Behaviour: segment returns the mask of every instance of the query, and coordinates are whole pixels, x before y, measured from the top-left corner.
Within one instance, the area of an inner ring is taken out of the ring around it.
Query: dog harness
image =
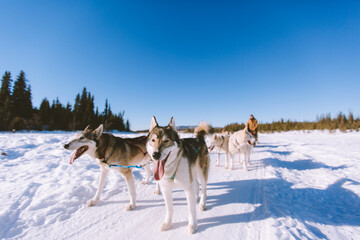
[[[173,180],[175,179],[175,177],[177,170],[180,160],[178,162],[175,170],[174,173],[170,179]],[[194,150],[196,154],[198,154],[198,150],[194,147],[191,145],[190,145],[193,150]],[[180,152],[179,150],[179,152],[177,158],[179,156]]]
[[[177,170],[180,160],[178,160],[178,162],[176,166],[175,170],[172,176],[172,177],[169,178],[172,180],[176,179],[175,178],[175,177]],[[177,155],[177,157],[178,159],[181,152],[182,154],[182,151],[179,151]]]
[[[127,166],[114,164],[109,164],[105,161],[100,161],[103,163],[104,163],[110,167],[108,168],[115,167],[119,167],[128,169],[132,168],[136,168],[140,169],[144,167],[152,162],[152,160],[149,161],[143,164],[139,165],[131,165]]]

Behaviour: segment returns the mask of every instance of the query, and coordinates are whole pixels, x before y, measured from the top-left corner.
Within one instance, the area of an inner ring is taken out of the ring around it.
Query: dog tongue
[[[75,161],[77,153],[77,150],[75,150],[72,154],[70,158],[70,164],[71,164]]]
[[[153,175],[155,179],[156,180],[158,181],[163,177],[164,173],[164,164],[165,160],[161,160],[163,161],[154,161]]]

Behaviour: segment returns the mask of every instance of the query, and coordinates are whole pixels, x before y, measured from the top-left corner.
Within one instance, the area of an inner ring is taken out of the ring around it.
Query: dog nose
[[[64,147],[66,149],[70,148],[69,147],[69,144],[65,144]]]
[[[155,160],[159,160],[161,156],[160,152],[154,152],[152,155]]]

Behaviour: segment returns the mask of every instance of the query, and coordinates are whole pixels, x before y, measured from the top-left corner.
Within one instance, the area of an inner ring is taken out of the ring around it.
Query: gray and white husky
[[[147,150],[154,163],[153,170],[154,179],[159,182],[165,202],[166,208],[166,214],[165,219],[161,226],[161,231],[166,231],[172,227],[173,208],[172,193],[172,189],[177,186],[181,187],[185,193],[187,201],[189,214],[189,221],[188,226],[190,234],[196,232],[197,225],[196,208],[197,197],[199,190],[198,179],[201,184],[201,193],[199,205],[199,209],[203,212],[206,208],[205,202],[206,200],[206,186],[208,177],[209,165],[209,156],[207,147],[204,139],[206,132],[200,128],[197,129],[196,138],[180,139],[175,127],[175,122],[172,117],[168,126],[160,127],[154,117],[152,117],[150,127],[147,144],[146,143]]]
[[[228,168],[229,150],[229,140],[230,136],[228,135],[219,135],[215,134],[211,139],[209,145],[209,150],[211,151],[215,148],[216,148],[217,154],[216,168],[220,166],[220,152],[223,151],[225,152],[225,166],[226,170]]]
[[[246,127],[244,130],[240,130],[232,134],[229,139],[229,150],[231,157],[231,162],[230,169],[234,169],[234,159],[236,155],[240,158],[240,155],[244,156],[243,157],[243,167],[247,172],[247,164],[251,165],[250,159],[250,155],[255,144],[256,139],[255,138],[250,132],[249,133]],[[240,163],[240,159],[239,160]]]
[[[95,160],[96,160],[101,169],[98,188],[94,197],[87,202],[87,206],[93,206],[97,204],[100,198],[106,178],[110,169],[109,165],[113,164],[126,166],[135,165],[142,163],[146,163],[150,158],[146,150],[146,137],[128,138],[123,138],[117,137],[109,133],[103,133],[103,125],[101,124],[96,130],[90,130],[89,126],[74,139],[64,145],[64,148],[68,150],[75,150],[71,156],[70,160],[70,164],[85,153]],[[130,204],[125,208],[128,210],[133,210],[136,206],[136,192],[134,179],[131,168],[115,167],[110,168],[123,174],[127,185],[130,196]],[[151,175],[151,171],[149,165],[145,166],[147,177],[142,183],[146,184],[148,182]]]

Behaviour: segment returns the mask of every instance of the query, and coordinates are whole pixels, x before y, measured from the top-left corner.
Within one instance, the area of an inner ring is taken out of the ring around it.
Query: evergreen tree
[[[51,126],[52,130],[60,130],[65,129],[66,125],[65,113],[65,109],[61,103],[60,102],[58,98],[57,99],[53,101],[51,108]]]
[[[0,105],[4,104],[3,103],[6,99],[10,99],[11,95],[11,84],[12,80],[11,77],[11,73],[6,71],[3,76],[2,78],[2,82],[0,92]]]
[[[27,120],[32,117],[32,112],[31,91],[30,86],[26,85],[25,73],[22,70],[19,75],[14,84],[13,92],[11,98],[12,111],[13,117],[19,117],[24,119]]]
[[[70,103],[67,103],[66,107],[65,108],[65,118],[66,120],[64,128],[61,130],[72,130],[73,128],[72,123],[73,115],[72,108]]]
[[[48,102],[47,98],[44,98],[41,103],[39,111],[39,115],[41,124],[44,125],[50,125],[51,121],[51,110],[49,100]],[[49,127],[51,126],[47,126]]]
[[[79,129],[81,129],[77,127],[80,127],[81,123],[80,122],[81,115],[80,110],[80,94],[77,94],[75,100],[74,108],[73,113],[73,125],[72,123],[73,129],[71,130]]]
[[[105,106],[103,114],[103,118],[101,119],[103,119],[104,129],[107,130],[109,126],[110,115],[111,111],[110,107],[108,103],[108,99],[106,99],[105,102]]]
[[[12,81],[10,72],[6,71],[4,75],[3,75],[1,87],[0,92],[0,130],[9,130],[9,126],[11,115],[10,116],[11,106],[11,83]]]
[[[130,123],[128,118],[125,125],[125,130],[129,132],[130,130]]]
[[[90,124],[91,125],[95,125],[96,122],[94,110],[94,95],[93,97],[89,91],[88,93],[85,87],[84,87],[81,95],[79,94],[76,96],[74,108],[74,121],[75,129],[80,130]]]

